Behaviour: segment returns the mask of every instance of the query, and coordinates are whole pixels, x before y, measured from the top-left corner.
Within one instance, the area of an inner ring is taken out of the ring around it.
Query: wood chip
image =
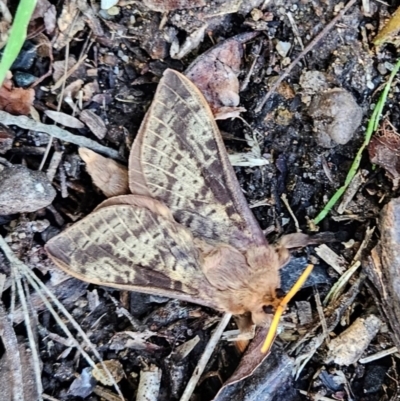
[[[67,114],[60,112],[51,110],[47,110],[46,109],[45,114],[54,121],[63,126],[70,128],[80,129],[84,128],[84,124],[76,118]]]
[[[100,117],[91,110],[83,110],[80,115],[80,120],[86,124],[94,135],[99,139],[103,139],[107,133],[107,129],[104,122],[101,117]]]
[[[326,245],[324,244],[323,244],[316,248],[315,249],[315,250],[318,256],[330,266],[339,274],[342,275],[345,271],[348,265],[346,261],[343,257],[338,255]]]
[[[22,166],[13,166],[4,168],[0,175],[0,214],[7,215],[17,213],[33,212],[47,206],[52,203],[56,195],[56,191],[51,185],[44,172],[34,171]]]
[[[157,401],[161,382],[161,369],[154,365],[150,365],[150,366],[144,369],[140,373],[140,380],[138,389],[137,394],[136,401]]]
[[[329,351],[325,362],[348,366],[357,362],[378,332],[382,324],[381,320],[376,316],[372,314],[359,318],[347,329],[337,337],[331,340],[328,345]]]

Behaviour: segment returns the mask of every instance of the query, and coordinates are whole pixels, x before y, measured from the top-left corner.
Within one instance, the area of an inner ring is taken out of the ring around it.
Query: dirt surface
[[[183,72],[211,47],[245,32],[258,32],[240,45],[241,53],[236,58],[240,91],[233,85],[216,109],[242,107],[241,117],[218,120],[229,154],[251,153],[253,161],[234,169],[250,207],[271,242],[297,230],[294,215],[302,232],[314,234],[316,229],[311,223],[343,181],[363,140],[367,124],[381,89],[396,61],[396,47],[390,44],[374,50],[372,42],[384,18],[395,10],[378,2],[371,3],[369,13],[357,2],[293,69],[258,111],[269,88],[303,49],[344,7],[340,1],[206,1],[203,7],[164,11],[158,2],[138,2],[122,0],[107,11],[83,1],[50,3],[39,1],[42,8],[30,26],[29,35],[18,64],[14,64],[12,86],[34,89],[33,114],[45,124],[52,124],[51,110],[77,117],[87,110],[82,126],[71,126],[75,121],[57,121],[76,136],[84,136],[118,152],[120,164],[126,165],[130,148],[164,70],[170,68]],[[0,216],[0,231],[16,254],[57,296],[86,333],[104,360],[119,360],[117,377],[125,400],[135,399],[141,371],[154,365],[162,370],[159,400],[178,400],[206,345],[219,316],[215,311],[199,306],[155,296],[126,292],[80,282],[61,273],[48,259],[43,247],[48,239],[91,212],[105,197],[89,176],[75,144],[54,138],[43,167],[58,195],[43,208],[38,197],[36,211],[12,202],[9,211]],[[294,401],[299,400],[393,400],[398,398],[398,353],[365,364],[359,359],[394,346],[389,321],[381,314],[379,290],[364,275],[369,252],[379,241],[380,235],[377,229],[362,250],[361,265],[344,288],[345,297],[335,307],[338,311],[351,298],[334,323],[328,313],[325,323],[328,333],[307,355],[303,368],[292,345],[307,332],[317,339],[318,299],[323,301],[340,274],[321,258],[313,245],[293,252],[292,263],[282,272],[282,286],[285,292],[308,262],[318,265],[308,285],[296,295],[285,318],[285,330],[277,340],[270,359],[285,373],[272,380],[264,363],[263,377],[239,384],[241,389],[217,395],[221,399]],[[374,167],[365,151],[362,157],[360,182],[354,197],[338,213],[338,204],[318,226],[319,232],[332,234],[328,247],[341,257],[340,263],[348,269],[370,229],[376,226],[382,207],[398,195],[397,151],[390,153],[393,163],[379,162],[394,142],[380,141],[385,150],[371,149]],[[33,289],[30,297],[39,347],[44,393],[58,400],[112,400],[111,395],[94,391],[96,384],[117,393],[108,382],[102,383],[62,331]],[[39,170],[49,141],[49,135],[13,125],[0,130],[1,175],[15,166],[23,165],[27,172]],[[220,341],[192,398],[204,401],[213,399],[238,366],[242,354],[230,343]],[[399,121],[399,91],[395,80],[383,113],[393,136]],[[10,269],[0,253],[0,273],[6,274],[2,300],[7,309],[12,303]],[[27,345],[27,336],[18,300],[13,323],[19,344]],[[183,356],[179,346],[198,336],[198,342],[189,354]],[[346,345],[366,339],[365,347],[350,351]],[[13,105],[4,106],[0,107],[13,114],[25,114]],[[355,334],[345,334],[356,320]],[[7,354],[0,342],[0,358]],[[286,193],[290,211],[281,198]],[[75,336],[77,330],[68,323]],[[65,77],[65,65],[70,73]]]

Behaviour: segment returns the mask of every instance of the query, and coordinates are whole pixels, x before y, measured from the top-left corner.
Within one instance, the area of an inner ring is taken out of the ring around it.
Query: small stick
[[[285,193],[284,192],[281,196],[281,199],[285,205],[294,221],[295,227],[296,227],[296,231],[297,233],[301,233],[302,232],[299,225],[298,221],[290,206],[289,202]]]
[[[293,32],[296,37],[297,40],[300,45],[302,50],[304,50],[304,47],[300,34],[296,23],[291,12],[287,12],[286,14],[292,27]]]
[[[7,316],[6,312],[0,299],[0,337],[2,340],[5,349],[7,350],[5,355],[7,359],[9,368],[9,381],[11,381],[12,397],[12,401],[25,401],[23,390],[23,378],[21,361],[17,338],[10,321]]]
[[[80,335],[100,362],[108,377],[112,382],[121,400],[124,401],[124,398],[118,386],[106,365],[104,363],[96,347],[90,341],[86,334],[72,316],[50,290],[37,277],[26,265],[17,258],[9,246],[0,234],[0,248],[3,252],[13,268],[10,271],[14,274],[14,281],[18,283],[18,279],[22,273],[30,284],[37,292],[59,325],[67,336],[69,340],[73,341],[76,347],[91,367],[94,368],[95,364],[77,340],[73,336],[61,318],[54,309],[44,294],[45,293],[70,322]],[[21,302],[23,306],[22,299]]]
[[[275,312],[274,316],[272,321],[267,335],[263,345],[261,349],[261,353],[267,353],[272,345],[274,339],[276,334],[279,323],[280,318],[285,310],[287,305],[293,297],[301,288],[307,279],[315,265],[309,264],[298,279],[297,281],[286,295],[281,301]]]
[[[253,74],[254,69],[260,54],[261,53],[262,45],[261,43],[257,44],[253,53],[254,57],[253,61],[242,83],[240,88],[240,92],[245,91],[250,81],[250,79]]]
[[[49,181],[52,182],[56,174],[58,168],[61,162],[64,151],[55,151],[50,161],[50,164],[46,174]]]
[[[233,315],[226,313],[222,318],[220,322],[211,337],[195,369],[191,378],[188,383],[182,396],[179,401],[189,401],[190,398],[210,358],[222,334],[230,320]]]
[[[329,344],[330,336],[329,338],[329,333],[326,320],[325,317],[323,307],[321,301],[320,295],[317,289],[315,287],[314,289],[314,297],[316,302],[317,310],[320,320],[323,333],[327,343]]]
[[[343,8],[339,14],[330,21],[324,28],[306,47],[299,55],[288,67],[281,76],[277,79],[275,83],[267,93],[264,97],[260,104],[255,108],[255,112],[258,113],[260,112],[267,101],[276,90],[279,86],[282,81],[286,78],[299,61],[313,49],[321,39],[325,37],[327,34],[334,26],[344,15],[348,10],[349,8],[355,4],[357,0],[350,0],[347,5]]]
[[[305,395],[311,399],[311,400],[316,401],[334,401],[334,399],[323,396],[319,394],[311,393],[308,392],[303,390],[299,390],[299,392],[303,395]]]
[[[14,116],[4,111],[0,111],[0,122],[5,125],[15,125],[21,128],[38,132],[44,132],[63,141],[69,142],[81,147],[86,147],[103,154],[111,158],[118,160],[123,160],[122,156],[119,155],[118,151],[111,149],[85,137],[72,134],[68,131],[56,126],[44,124],[36,121],[25,116]]]
[[[364,364],[383,358],[387,356],[398,352],[399,351],[397,347],[391,347],[391,348],[380,351],[374,354],[368,356],[364,358],[359,359],[358,363]]]

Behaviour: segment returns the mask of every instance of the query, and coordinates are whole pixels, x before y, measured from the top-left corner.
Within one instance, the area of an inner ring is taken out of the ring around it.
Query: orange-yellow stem
[[[297,281],[286,295],[282,300],[277,308],[275,313],[267,335],[261,350],[262,353],[266,353],[270,348],[275,337],[279,322],[280,318],[282,315],[287,305],[293,297],[300,289],[310,274],[314,266],[311,264],[309,264]]]

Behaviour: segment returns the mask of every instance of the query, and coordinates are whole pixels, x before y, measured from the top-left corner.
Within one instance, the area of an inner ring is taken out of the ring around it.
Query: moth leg
[[[245,313],[245,314],[233,316],[238,327],[238,330],[232,330],[224,332],[224,338],[229,341],[234,341],[239,342],[244,341],[246,342],[254,338],[255,332],[255,327],[256,327],[252,321],[251,317],[251,313]]]
[[[252,339],[254,336],[255,330],[255,326],[252,320],[252,317],[250,312],[248,312],[243,314],[235,316],[234,318],[240,332],[240,335],[243,335],[243,339],[245,339],[244,337],[248,337],[246,339]],[[251,337],[248,336],[251,335]]]

